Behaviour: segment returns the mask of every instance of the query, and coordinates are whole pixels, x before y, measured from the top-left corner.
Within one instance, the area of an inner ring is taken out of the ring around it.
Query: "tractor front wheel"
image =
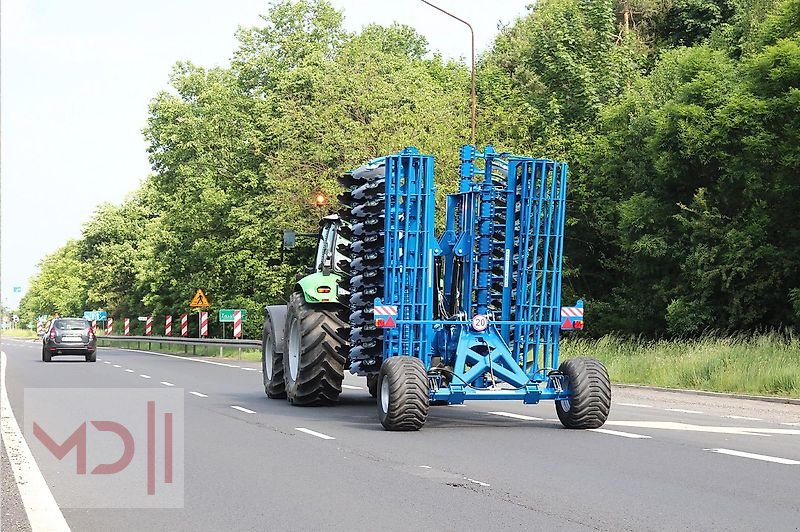
[[[347,341],[339,334],[345,327],[341,315],[341,306],[333,304],[308,304],[301,292],[296,292],[291,295],[288,305],[285,329],[285,350],[283,356],[283,363],[286,397],[291,404],[299,406],[325,405],[337,402],[342,388]]]
[[[407,356],[394,356],[383,361],[379,375],[377,393],[378,397],[377,404],[379,419],[385,429],[395,431],[417,431],[425,424],[429,407],[429,387],[426,369],[420,359]]]
[[[559,370],[566,378],[566,384],[571,392],[571,398],[556,401],[556,409],[558,417],[564,427],[572,429],[592,429],[601,427],[607,420],[611,405],[611,385],[607,370],[598,360],[587,357],[577,357],[566,361],[561,364]]]

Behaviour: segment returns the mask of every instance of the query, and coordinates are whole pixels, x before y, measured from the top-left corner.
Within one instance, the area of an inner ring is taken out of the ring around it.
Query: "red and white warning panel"
[[[374,313],[375,325],[380,328],[394,328],[397,326],[396,321],[397,317],[398,307],[393,305],[385,305],[381,304],[380,300],[376,298],[376,303],[374,307]]]
[[[578,300],[575,306],[571,307],[561,307],[561,330],[579,330],[584,328],[584,307],[583,300]]]

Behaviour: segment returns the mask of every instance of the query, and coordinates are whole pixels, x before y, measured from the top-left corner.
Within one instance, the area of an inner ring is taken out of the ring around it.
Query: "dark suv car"
[[[96,362],[96,337],[90,323],[82,318],[54,318],[43,337],[42,358],[43,362],[50,362],[52,356],[61,355],[85,355],[86,362]]]

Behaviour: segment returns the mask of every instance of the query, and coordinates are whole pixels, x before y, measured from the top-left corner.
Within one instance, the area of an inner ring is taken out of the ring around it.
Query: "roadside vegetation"
[[[692,339],[648,340],[634,337],[605,336],[598,339],[582,338],[564,340],[561,345],[562,357],[592,356],[602,361],[608,369],[613,382],[677,388],[776,396],[800,397],[800,338],[796,334],[771,332],[748,335],[742,334],[725,337],[706,335]]]

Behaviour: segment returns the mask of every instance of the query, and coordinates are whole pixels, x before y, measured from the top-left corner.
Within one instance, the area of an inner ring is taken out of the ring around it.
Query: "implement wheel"
[[[395,431],[417,431],[425,424],[429,407],[429,387],[426,369],[423,364],[418,358],[406,356],[395,356],[384,360],[380,370],[378,381],[378,397],[377,404],[379,419],[385,429]]]
[[[267,397],[274,399],[279,399],[286,398],[286,394],[284,378],[283,357],[282,353],[278,353],[274,328],[270,314],[267,312],[265,316],[262,338],[262,369],[264,386]]]
[[[566,377],[566,384],[571,391],[572,395],[570,399],[556,401],[556,409],[558,417],[564,427],[572,429],[592,429],[601,427],[607,420],[611,405],[611,385],[607,370],[598,360],[587,357],[578,357],[562,362],[559,369]]]
[[[283,362],[286,397],[291,404],[299,406],[325,405],[337,402],[341,391],[344,372],[346,341],[338,332],[346,326],[340,316],[341,306],[333,304],[308,304],[302,293],[296,292],[291,295],[288,305],[285,329],[285,348]]]

